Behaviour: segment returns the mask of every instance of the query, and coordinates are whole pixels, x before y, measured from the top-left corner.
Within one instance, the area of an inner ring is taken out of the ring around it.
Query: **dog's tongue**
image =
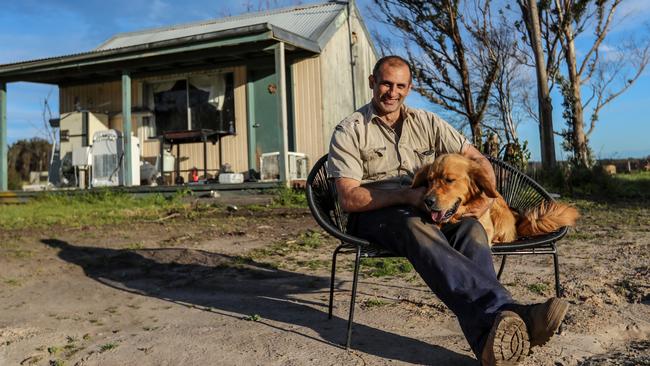
[[[441,222],[446,212],[444,211],[431,211],[431,215],[433,222],[437,222],[435,223]]]

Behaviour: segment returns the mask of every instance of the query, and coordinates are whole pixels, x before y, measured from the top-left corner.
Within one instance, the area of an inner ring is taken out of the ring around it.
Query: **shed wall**
[[[376,61],[376,56],[365,31],[357,18],[353,16],[351,21],[353,34],[353,48],[352,52],[355,61],[354,70],[355,87],[354,92],[356,105],[353,104],[353,88],[350,81],[352,77],[352,67],[350,59],[350,35],[347,21],[341,25],[323,51],[320,58],[321,68],[323,111],[322,137],[321,141],[325,153],[328,150],[330,139],[335,126],[343,119],[362,106],[369,102],[372,96],[372,92],[368,85],[368,78]]]
[[[320,57],[313,57],[298,61],[292,65],[292,87],[293,93],[296,152],[307,153],[310,165],[326,152],[325,147],[322,143],[323,139],[323,112],[322,107],[323,103],[321,90],[320,67]]]
[[[328,148],[332,132],[335,126],[344,118],[354,111],[351,82],[351,70],[348,31],[347,22],[344,22],[339,28],[329,42],[324,48],[320,58],[321,69],[323,118],[321,144],[325,149]]]

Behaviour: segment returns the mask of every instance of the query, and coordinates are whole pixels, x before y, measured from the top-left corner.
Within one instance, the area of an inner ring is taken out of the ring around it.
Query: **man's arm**
[[[472,145],[466,144],[462,150],[461,154],[466,157],[478,163],[489,179],[491,184],[495,187],[496,185],[496,179],[494,171],[489,160]],[[476,204],[471,206],[463,215],[464,216],[480,217],[491,207],[494,202],[494,198],[490,198],[482,194],[482,199],[475,202]]]
[[[339,197],[339,200],[344,211],[349,212],[360,212],[374,210],[390,206],[407,204],[417,207],[423,206],[423,196],[425,192],[425,188],[421,187],[413,189],[409,187],[396,190],[382,190],[361,186],[360,182],[351,178],[336,178],[336,186]]]

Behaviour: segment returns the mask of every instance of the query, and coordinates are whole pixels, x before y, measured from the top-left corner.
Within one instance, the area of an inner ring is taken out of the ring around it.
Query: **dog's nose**
[[[435,206],[435,199],[433,197],[429,196],[425,198],[424,201],[427,208],[431,208]]]

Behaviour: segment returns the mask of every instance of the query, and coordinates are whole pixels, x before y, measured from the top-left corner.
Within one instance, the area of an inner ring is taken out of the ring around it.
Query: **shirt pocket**
[[[361,158],[363,162],[364,168],[364,178],[371,178],[379,176],[386,173],[386,147],[384,146],[382,147],[375,147],[361,150]]]
[[[436,156],[436,151],[435,149],[431,149],[427,147],[428,148],[424,148],[416,149],[414,151],[419,161],[418,162],[420,163],[420,167],[431,163],[435,160]]]

